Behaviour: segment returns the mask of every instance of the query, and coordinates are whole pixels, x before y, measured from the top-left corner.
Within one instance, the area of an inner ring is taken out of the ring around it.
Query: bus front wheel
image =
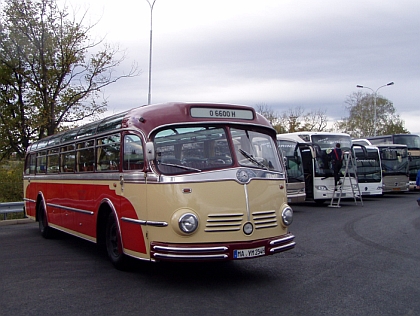
[[[53,228],[49,227],[48,222],[46,211],[42,203],[41,203],[38,209],[38,215],[39,231],[42,237],[48,239],[52,237],[52,229]]]
[[[116,218],[114,214],[110,213],[107,221],[106,230],[106,247],[108,256],[115,268],[120,270],[124,270],[127,259],[122,250],[122,245],[118,227]]]

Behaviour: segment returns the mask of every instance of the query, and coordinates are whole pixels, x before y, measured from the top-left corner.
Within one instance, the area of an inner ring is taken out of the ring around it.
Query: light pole
[[[390,83],[383,85],[377,88],[375,92],[372,88],[366,86],[360,85],[355,86],[358,88],[365,88],[370,90],[373,92],[374,100],[374,136],[376,136],[376,122],[377,120],[376,107],[377,93],[380,88],[388,86],[394,85],[394,82],[390,82]]]
[[[148,92],[148,105],[152,104],[151,103],[151,74],[152,56],[152,27],[153,9],[154,5],[156,1],[157,0],[153,0],[151,3],[150,0],[146,0],[148,3],[150,7],[150,31],[149,58],[149,73]]]

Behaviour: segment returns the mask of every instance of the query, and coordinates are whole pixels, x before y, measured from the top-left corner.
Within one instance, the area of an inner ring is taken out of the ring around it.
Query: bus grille
[[[240,230],[244,214],[242,213],[232,213],[230,214],[209,214],[207,219],[205,231],[208,232],[231,232]]]
[[[206,225],[205,232],[232,232],[240,230],[243,222],[244,217],[244,213],[233,213],[229,214],[209,214],[207,220]],[[268,211],[256,212],[252,213],[252,219],[255,229],[261,229],[277,227],[278,225],[277,220],[276,213],[273,209],[273,211]]]
[[[252,213],[252,216],[255,227],[255,229],[260,229],[276,227],[278,225],[277,222],[276,212],[274,210],[272,211],[268,211],[256,212]]]

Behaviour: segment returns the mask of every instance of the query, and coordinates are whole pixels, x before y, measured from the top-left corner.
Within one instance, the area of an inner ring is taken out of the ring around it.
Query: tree
[[[348,133],[354,138],[362,138],[374,135],[375,128],[374,125],[374,104],[373,95],[371,94],[359,92],[355,92],[347,97],[346,101],[346,110],[349,111],[349,116],[344,118],[340,121],[336,122],[336,126],[338,130]],[[408,133],[404,126],[404,122],[396,112],[392,102],[380,96],[376,97],[376,134],[380,135],[404,133]]]
[[[317,110],[311,111],[307,113],[304,115],[302,131],[319,131],[317,132],[323,131],[325,132],[331,130],[329,129],[328,128],[328,120],[326,114],[326,110],[323,110],[319,109]]]
[[[301,123],[302,125],[301,121],[303,118],[304,109],[300,107],[295,107],[297,108],[291,108],[283,112],[280,118],[280,125],[281,125],[283,129],[283,133],[287,133],[299,131],[300,129]]]
[[[327,124],[328,122],[325,110],[316,110],[305,113],[304,109],[301,107],[290,108],[279,115],[266,104],[262,103],[256,105],[256,111],[265,117],[279,134],[300,131],[327,131]]]
[[[116,77],[114,70],[126,58],[118,47],[112,47],[101,40],[95,42],[89,38],[88,33],[94,26],[82,26],[86,12],[79,21],[74,16],[71,20],[66,8],[59,8],[56,0],[6,0],[0,20],[0,135],[6,138],[8,144],[0,143],[3,154],[13,152],[22,157],[30,142],[53,134],[62,127],[64,123],[76,123],[87,118],[94,118],[105,111],[107,106],[106,100],[102,99],[100,93],[104,87],[122,78],[131,77],[137,74],[137,69],[134,64],[128,73]]]

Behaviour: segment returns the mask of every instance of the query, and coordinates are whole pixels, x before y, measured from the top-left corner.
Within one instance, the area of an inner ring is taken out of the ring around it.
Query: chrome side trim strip
[[[122,217],[121,220],[127,222],[133,223],[141,225],[146,225],[147,221],[142,220],[138,220],[125,217]]]
[[[147,226],[164,227],[168,226],[168,224],[167,222],[153,221],[148,221],[135,219],[124,217],[122,217],[121,220],[123,221],[141,225]]]
[[[167,222],[151,221],[146,221],[146,225],[151,226],[160,227],[164,227],[168,226],[168,223]]]
[[[72,211],[76,212],[90,215],[94,215],[94,212],[90,211],[83,210],[70,207],[68,207],[56,204],[51,203],[47,203],[47,205],[53,207],[66,210]]]

